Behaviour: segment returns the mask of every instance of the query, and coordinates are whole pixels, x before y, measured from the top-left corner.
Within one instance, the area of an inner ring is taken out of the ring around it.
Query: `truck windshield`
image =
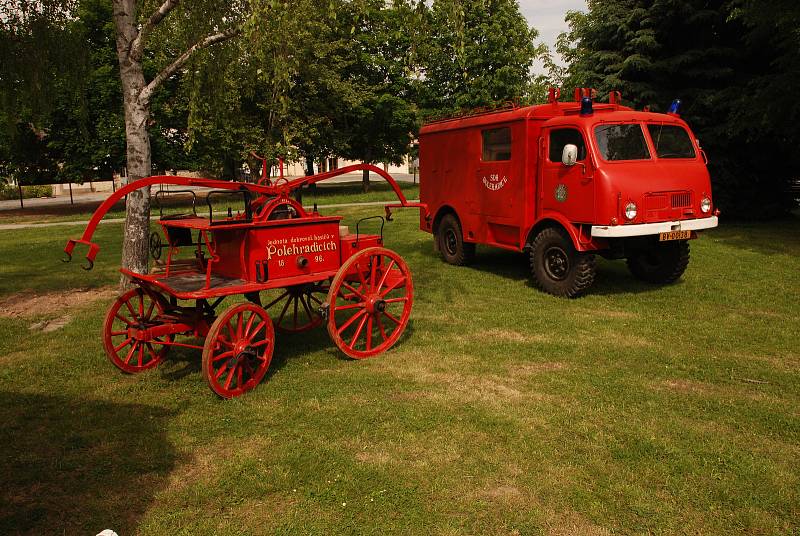
[[[595,127],[595,136],[601,156],[605,161],[636,160],[650,159],[650,155],[641,126],[637,124],[607,124]]]
[[[695,158],[696,154],[693,145],[689,136],[685,129],[676,125],[652,124],[648,124],[648,130],[654,145],[658,158],[670,159],[671,158]]]

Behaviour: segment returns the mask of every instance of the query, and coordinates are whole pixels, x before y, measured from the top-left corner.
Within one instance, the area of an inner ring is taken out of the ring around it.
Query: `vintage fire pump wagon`
[[[118,298],[109,309],[102,330],[103,347],[110,362],[125,373],[138,373],[158,366],[173,347],[202,349],[202,371],[212,391],[228,399],[252,390],[266,374],[273,354],[276,333],[300,333],[325,324],[334,344],[349,357],[361,360],[381,353],[396,344],[409,322],[414,289],[409,268],[398,254],[383,247],[383,217],[376,216],[360,220],[353,229],[340,225],[342,217],[320,215],[315,208],[311,213],[289,195],[293,190],[353,171],[367,169],[387,179],[400,201],[397,207],[420,206],[407,201],[391,176],[375,166],[361,164],[318,175],[258,185],[174,176],[156,176],[135,181],[111,195],[96,211],[81,238],[68,241],[65,251],[69,261],[78,243],[88,247],[86,269],[91,269],[100,247],[91,241],[97,225],[109,209],[126,194],[158,183],[213,188],[207,195],[208,215],[199,215],[193,202],[191,213],[160,215],[160,230],[149,237],[153,266],[148,274],[121,269],[135,287]],[[228,215],[215,216],[212,200],[228,197]],[[229,297],[239,295],[247,298],[218,312],[218,307]],[[365,234],[365,227],[380,225],[380,234]]]
[[[477,243],[529,253],[532,274],[539,288],[554,295],[576,297],[587,291],[595,279],[595,253],[611,259],[626,258],[632,275],[651,283],[670,283],[680,278],[689,263],[689,240],[697,237],[697,231],[718,226],[718,212],[713,205],[706,155],[689,127],[679,116],[679,100],[664,114],[637,111],[621,105],[619,92],[612,92],[607,104],[594,103],[592,89],[576,89],[574,102],[558,102],[560,91],[551,89],[548,104],[526,107],[513,107],[432,122],[420,129],[420,200],[429,210],[421,216],[421,229],[434,234],[437,249],[448,263],[459,265],[470,262]]]

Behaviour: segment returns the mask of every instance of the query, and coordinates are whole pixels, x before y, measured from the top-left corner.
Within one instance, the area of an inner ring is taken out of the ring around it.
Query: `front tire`
[[[542,290],[550,294],[561,297],[576,298],[584,294],[591,286],[595,280],[596,267],[594,255],[581,253],[576,250],[569,235],[563,230],[555,228],[546,228],[539,233],[533,243],[530,254],[530,261],[531,269],[535,283]]]
[[[671,242],[654,242],[644,249],[638,250],[627,257],[628,268],[635,277],[643,281],[654,284],[668,284],[673,283],[681,277],[687,268],[690,257],[690,249],[687,241],[675,241]]]
[[[461,225],[455,215],[451,214],[446,214],[442,219],[438,226],[436,233],[436,239],[438,248],[443,258],[447,263],[460,266],[471,263],[475,255],[475,243],[464,243]]]

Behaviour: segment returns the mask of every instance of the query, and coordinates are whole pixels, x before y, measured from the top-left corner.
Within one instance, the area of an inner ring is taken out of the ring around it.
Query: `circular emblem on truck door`
[[[564,184],[558,184],[555,189],[555,194],[554,192],[555,199],[559,202],[565,202],[568,196],[568,187]]]

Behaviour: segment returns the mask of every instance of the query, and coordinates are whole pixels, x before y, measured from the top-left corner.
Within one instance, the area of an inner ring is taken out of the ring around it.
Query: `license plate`
[[[687,240],[691,238],[691,230],[686,230],[684,231],[679,231],[663,232],[659,234],[659,241]]]

